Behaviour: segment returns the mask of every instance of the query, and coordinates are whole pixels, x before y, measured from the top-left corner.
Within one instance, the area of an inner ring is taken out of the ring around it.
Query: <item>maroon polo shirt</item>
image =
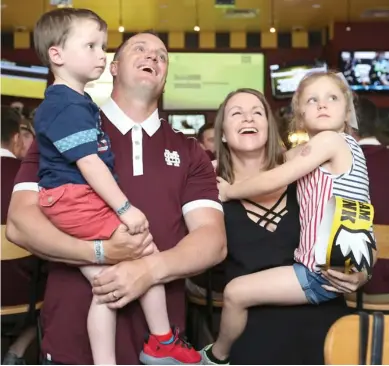
[[[375,213],[374,218],[374,224],[383,225],[389,225],[389,196],[388,192],[389,182],[389,148],[381,145],[376,145],[362,144],[361,142],[361,147],[365,155],[369,180],[371,204],[373,204]],[[378,259],[378,260],[373,270],[373,278],[364,288],[364,292],[371,294],[380,294],[389,293],[389,259]]]
[[[4,306],[9,306],[25,304],[29,302],[32,275],[36,265],[36,258],[32,256],[11,260],[2,260],[1,265],[1,304]],[[7,220],[7,215],[15,178],[20,167],[21,161],[10,156],[1,156],[1,225],[5,225]],[[43,278],[38,288],[38,300],[42,300],[44,290],[45,282]]]
[[[211,207],[221,210],[214,172],[209,159],[195,139],[189,139],[183,134],[174,132],[167,122],[159,120],[157,111],[139,126],[131,121],[110,98],[108,103],[102,107],[102,116],[103,128],[110,138],[115,158],[115,171],[118,176],[120,186],[131,202],[145,213],[150,224],[150,230],[160,251],[174,247],[188,232],[182,215],[198,207]],[[43,354],[54,361],[66,364],[93,364],[87,332],[87,316],[92,297],[91,287],[78,268],[59,263],[51,263],[42,317],[44,329]],[[116,352],[118,364],[139,364],[138,359],[147,329],[145,319],[138,302],[136,300],[117,312]],[[170,323],[184,329],[185,315],[184,280],[177,280],[166,285],[167,304]],[[19,172],[16,183],[27,182],[36,182],[39,154],[35,142]]]

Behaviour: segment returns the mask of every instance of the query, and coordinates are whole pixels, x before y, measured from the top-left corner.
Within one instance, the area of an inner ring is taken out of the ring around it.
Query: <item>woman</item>
[[[275,267],[293,264],[293,254],[298,244],[300,232],[299,221],[299,209],[296,199],[296,186],[293,184],[272,194],[243,201],[231,201],[224,204],[228,249],[228,256],[226,262],[226,272],[228,282],[236,277]],[[288,307],[276,307],[268,306],[250,308],[248,318],[248,324],[243,334],[233,347],[231,353],[231,364],[324,364],[323,353],[325,335],[334,321],[348,312],[343,298],[340,297],[318,306],[307,305]],[[216,150],[218,161],[217,174],[230,182],[242,180],[261,170],[271,169],[283,162],[283,155],[277,128],[269,106],[262,94],[253,89],[240,89],[228,95],[220,107],[216,118],[215,127]],[[336,292],[350,292],[367,281],[364,274],[355,274],[347,275],[330,271],[325,274]]]

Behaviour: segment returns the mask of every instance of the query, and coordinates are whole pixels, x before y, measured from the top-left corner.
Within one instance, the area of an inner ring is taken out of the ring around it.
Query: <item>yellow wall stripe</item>
[[[170,32],[168,35],[168,44],[169,48],[184,48],[185,44],[185,41],[184,32]]]
[[[30,32],[14,32],[14,48],[17,49],[27,49],[31,47],[30,42]]]
[[[200,32],[199,37],[199,47],[202,48],[215,48],[216,46],[215,32]]]
[[[246,38],[246,33],[244,32],[231,32],[230,35],[230,47],[233,48],[239,48],[243,49],[247,47]]]
[[[278,44],[277,33],[263,32],[261,34],[261,47],[264,48],[277,48]]]
[[[113,31],[108,33],[108,41],[107,48],[110,49],[114,49],[118,47],[123,41],[123,33],[117,32],[113,32]]]
[[[309,42],[308,32],[303,31],[300,31],[296,32],[292,32],[292,48],[308,48],[308,40]]]

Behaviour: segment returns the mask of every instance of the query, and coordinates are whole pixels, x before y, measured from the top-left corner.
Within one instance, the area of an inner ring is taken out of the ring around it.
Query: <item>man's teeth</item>
[[[149,66],[140,66],[140,67],[143,71],[150,72],[153,74],[156,74],[155,70],[151,67]]]

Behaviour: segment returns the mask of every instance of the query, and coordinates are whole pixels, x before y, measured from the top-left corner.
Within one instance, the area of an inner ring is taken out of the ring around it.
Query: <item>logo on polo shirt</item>
[[[174,166],[179,167],[180,165],[180,157],[177,151],[170,151],[166,149],[165,150],[164,155],[166,163],[169,166]]]

